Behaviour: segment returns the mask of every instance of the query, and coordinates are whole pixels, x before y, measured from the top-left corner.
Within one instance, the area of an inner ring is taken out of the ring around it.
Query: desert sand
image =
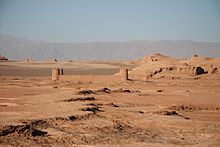
[[[48,61],[42,62],[32,61],[0,61],[0,146],[132,146],[220,146],[220,58],[211,58],[194,55],[190,58],[186,59],[178,59],[157,53],[138,60],[130,61],[109,61],[103,62],[93,61],[62,61],[54,62]],[[59,80],[55,81],[51,81],[51,74],[52,68],[62,68],[65,74],[59,76]],[[128,80],[125,81],[120,72],[120,67],[128,68]]]

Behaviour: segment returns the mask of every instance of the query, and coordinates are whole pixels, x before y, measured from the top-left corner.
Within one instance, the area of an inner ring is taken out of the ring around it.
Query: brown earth
[[[35,62],[29,63],[17,62],[13,63],[3,62],[0,66],[0,146],[111,146],[220,146],[220,81],[219,72],[211,73],[211,69],[215,68],[219,69],[219,58],[211,59],[196,57],[180,60],[157,54],[141,60],[124,63],[124,66],[133,67],[129,72],[129,76],[130,80],[122,83],[120,74],[115,74],[119,69],[120,64],[86,62],[74,62],[69,65],[59,62],[51,64],[40,63],[36,64]],[[50,66],[58,66],[64,69],[64,74],[66,70],[78,71],[75,75],[66,72],[58,81],[53,82],[48,75],[51,71],[49,69]],[[197,75],[183,72],[179,73],[178,69],[180,66],[191,66],[186,70],[192,70],[192,67],[200,67],[205,69],[208,73]],[[145,77],[155,70],[159,71],[151,77]],[[45,74],[40,75],[42,70],[48,70]],[[89,73],[84,73],[85,69]],[[82,65],[79,70],[80,63]]]

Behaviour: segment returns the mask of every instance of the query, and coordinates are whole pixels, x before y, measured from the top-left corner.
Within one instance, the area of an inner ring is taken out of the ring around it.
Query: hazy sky
[[[70,41],[77,42],[106,41],[148,40],[186,40],[203,41],[220,42],[220,0],[0,0],[0,34],[9,35],[36,40],[66,42]]]

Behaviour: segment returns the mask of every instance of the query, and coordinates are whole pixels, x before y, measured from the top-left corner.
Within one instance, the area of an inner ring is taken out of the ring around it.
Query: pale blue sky
[[[81,42],[104,41],[118,41],[141,40],[190,40],[199,41],[220,42],[220,0],[0,0],[0,34],[9,35],[35,40],[53,41],[60,42]]]

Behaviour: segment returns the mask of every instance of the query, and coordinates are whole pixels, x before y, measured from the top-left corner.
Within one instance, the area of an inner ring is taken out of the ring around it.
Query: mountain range
[[[190,56],[195,53],[203,56],[214,57],[220,57],[220,43],[208,42],[197,42],[189,40],[171,40],[149,41],[135,41],[113,42],[100,42],[78,43],[67,42],[65,43],[61,43],[38,41],[34,41],[26,39],[18,38],[10,36],[0,35],[0,54],[5,56],[10,60],[23,60],[28,58],[35,60],[47,60],[51,59],[66,60],[124,60],[137,59],[146,56],[155,52],[159,52],[166,55],[184,58]]]

